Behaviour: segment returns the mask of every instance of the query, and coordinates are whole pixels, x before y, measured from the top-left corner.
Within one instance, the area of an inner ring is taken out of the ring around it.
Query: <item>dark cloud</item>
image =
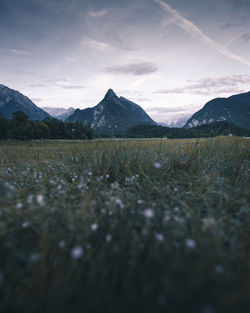
[[[193,93],[199,95],[223,94],[228,93],[239,93],[245,91],[237,87],[241,84],[250,84],[250,75],[234,75],[232,76],[228,76],[216,78],[207,78],[201,79],[197,81],[189,81],[190,84],[182,87],[170,89],[160,90],[153,92],[155,94],[169,94],[173,93],[178,94],[189,93]]]
[[[106,72],[111,74],[122,75],[130,75],[139,76],[148,75],[157,71],[158,71],[158,68],[154,63],[150,62],[145,62],[141,63],[133,63],[125,65],[119,66],[115,66],[107,67],[103,70]]]

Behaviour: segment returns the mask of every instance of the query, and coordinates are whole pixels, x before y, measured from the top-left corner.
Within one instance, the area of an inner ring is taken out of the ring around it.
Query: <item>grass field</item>
[[[250,302],[250,140],[242,138],[220,137],[206,140],[166,140],[94,141],[0,142],[0,312],[68,313],[72,312],[101,313],[155,313],[160,312],[240,313],[249,312]]]

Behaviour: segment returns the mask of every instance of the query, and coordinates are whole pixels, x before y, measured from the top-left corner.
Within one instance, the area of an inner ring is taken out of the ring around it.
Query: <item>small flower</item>
[[[143,203],[143,202],[140,198],[137,202],[138,205],[139,203],[139,205]]]
[[[221,265],[217,265],[216,264],[215,269],[216,274],[221,275],[223,275],[225,271],[223,266]]]
[[[37,195],[36,200],[36,201],[40,206],[44,206],[44,196],[40,194],[41,195]]]
[[[98,225],[96,224],[92,224],[90,228],[91,228],[92,231],[96,231],[98,229]]]
[[[29,258],[30,262],[34,263],[39,261],[40,259],[40,254],[38,253],[34,253],[32,254],[31,254]]]
[[[146,209],[143,213],[143,215],[147,218],[153,218],[154,216],[155,215],[153,210],[151,209]]]
[[[153,165],[156,169],[161,169],[162,167],[161,163],[157,162],[154,162]]]
[[[60,248],[64,248],[66,244],[67,243],[63,240],[61,240],[58,244],[59,249]]]
[[[34,195],[33,197],[33,195],[29,195],[27,198],[27,202],[28,204],[32,204],[33,200]]]
[[[17,209],[21,209],[22,207],[22,203],[20,202],[18,202],[16,206]]]
[[[112,241],[112,237],[109,233],[106,237],[106,242],[108,243]]]
[[[3,285],[4,280],[4,276],[2,272],[0,272],[0,286]]]
[[[73,248],[70,253],[71,257],[71,258],[76,259],[82,258],[83,257],[83,253],[84,253],[82,248],[81,246],[77,246]]]
[[[209,305],[205,306],[204,306],[202,310],[202,313],[215,313],[215,311],[213,307]]]
[[[117,199],[119,198],[115,199],[116,206],[117,204],[120,208],[124,208],[124,206],[123,202],[119,199]]]
[[[164,239],[164,235],[160,233],[159,233],[155,234],[155,236],[156,240],[162,242]]]
[[[191,249],[195,249],[197,245],[195,241],[193,239],[189,238],[185,240],[185,244],[187,248]]]
[[[174,192],[178,192],[178,188],[174,188]]]
[[[173,207],[175,208],[173,209],[175,213],[177,213],[181,210],[177,207]]]
[[[28,227],[29,226],[29,222],[25,221],[27,222],[23,222],[22,225],[23,230],[24,229]]]
[[[164,217],[164,221],[167,222],[171,220],[171,218],[170,214],[167,213]]]

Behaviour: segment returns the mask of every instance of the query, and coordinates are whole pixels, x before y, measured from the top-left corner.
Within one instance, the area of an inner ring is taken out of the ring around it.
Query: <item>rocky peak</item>
[[[105,96],[106,100],[108,98],[109,99],[118,98],[114,91],[111,89],[109,89],[106,94]]]
[[[5,85],[1,84],[0,85],[0,90],[6,89],[7,87]]]

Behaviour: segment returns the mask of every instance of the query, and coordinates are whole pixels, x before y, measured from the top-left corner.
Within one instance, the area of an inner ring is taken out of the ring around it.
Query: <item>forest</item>
[[[47,117],[42,121],[29,121],[27,116],[23,111],[19,111],[14,113],[12,119],[8,120],[3,117],[0,117],[0,139],[17,139],[21,140],[36,139],[92,139],[94,136],[94,134],[90,124],[85,125],[81,122],[73,122],[65,123],[59,119]]]

